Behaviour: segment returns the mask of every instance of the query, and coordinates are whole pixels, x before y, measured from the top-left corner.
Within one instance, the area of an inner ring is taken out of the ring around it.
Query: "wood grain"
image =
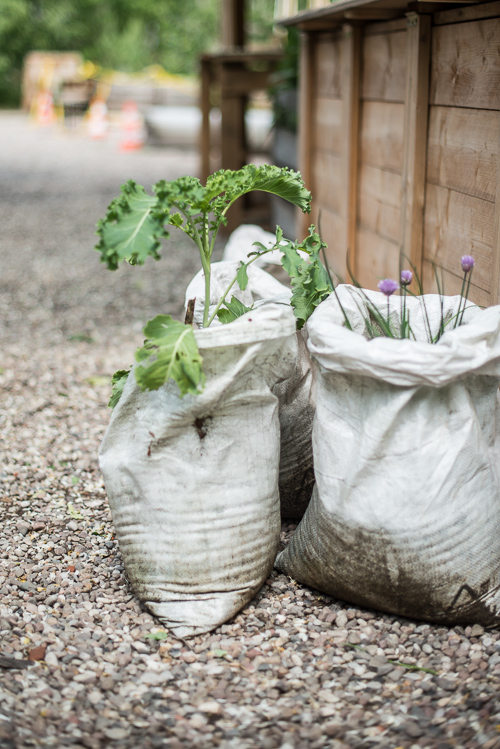
[[[498,50],[500,43],[500,18],[437,27],[433,30],[430,103],[436,105],[491,109],[500,109],[500,57]]]
[[[361,126],[360,130],[361,152],[361,162],[371,165],[401,173],[403,158],[404,104],[398,103],[374,102],[364,101],[361,105]]]
[[[399,249],[398,245],[365,228],[359,226],[356,235],[356,250],[359,260],[356,275],[357,281],[365,288],[376,289],[378,281],[386,277],[397,279],[399,275]]]
[[[342,124],[343,104],[340,99],[320,98],[316,98],[314,104],[315,110],[313,118],[312,129],[313,147],[315,148],[333,153],[340,154],[342,149]]]
[[[343,242],[350,254],[353,268],[355,273],[357,268],[356,249],[357,193],[357,185],[359,158],[360,88],[362,40],[360,26],[345,26],[343,32],[343,51],[342,55],[345,67],[342,84],[344,92],[343,135],[344,139],[343,150],[343,180],[345,200],[342,213],[345,218]]]
[[[388,33],[396,31],[406,30],[406,18],[400,18],[393,20],[365,24],[363,33],[364,37],[376,34],[376,35]]]
[[[462,286],[462,276],[458,276],[439,267],[437,269],[439,280],[445,295],[449,296],[454,295],[460,295]],[[422,281],[424,288],[424,293],[429,294],[434,293],[438,293],[438,286],[436,280],[434,267],[430,261],[424,260]],[[472,282],[467,299],[476,304],[485,307],[491,303],[489,293]]]
[[[346,249],[342,241],[342,237],[345,236],[344,223],[344,219],[338,214],[332,211],[328,205],[321,204],[315,200],[310,217],[310,223],[315,224],[327,246],[326,252],[330,268],[344,279],[346,276],[346,266],[345,261]]]
[[[462,276],[461,265],[461,255],[470,254],[475,258],[474,283],[485,291],[489,291],[491,286],[494,226],[495,222],[495,208],[494,203],[427,183],[424,228],[424,258],[453,273],[458,277]]]
[[[497,17],[500,16],[500,2],[491,2],[473,5],[435,12],[433,16],[433,24],[436,26],[474,20]]]
[[[321,97],[342,98],[342,40],[338,33],[336,34],[329,33],[318,35],[315,40],[315,95]]]
[[[314,199],[323,205],[327,205],[333,211],[340,214],[342,211],[344,200],[343,178],[342,167],[342,157],[338,155],[326,152],[314,151],[313,156],[311,188]]]
[[[361,165],[358,184],[358,220],[360,225],[394,242],[399,242],[400,209],[401,195],[401,178],[397,174],[366,165]]]
[[[430,15],[407,14],[408,21],[407,42],[407,77],[406,82],[402,182],[402,188],[399,245],[403,254],[410,259],[415,268],[421,273],[423,236],[423,219],[426,173],[426,155],[428,119],[430,52],[431,48],[431,20]]]
[[[299,73],[300,77],[300,84],[298,106],[298,167],[306,186],[310,189],[312,175],[311,170],[312,129],[312,121],[314,94],[314,62],[315,58],[314,49],[314,36],[309,34],[301,36],[300,61]],[[308,219],[306,214],[301,214],[297,222],[297,230],[305,235],[308,225]]]
[[[407,58],[407,30],[391,33],[379,34],[365,37],[363,41],[363,55],[361,97],[364,99],[399,102],[404,102],[405,98]]]
[[[427,159],[427,180],[432,183],[491,201],[495,200],[496,191],[499,126],[498,113],[493,111],[443,107],[430,107]]]

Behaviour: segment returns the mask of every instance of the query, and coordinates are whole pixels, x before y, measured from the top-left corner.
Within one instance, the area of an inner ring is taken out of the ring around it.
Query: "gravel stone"
[[[0,746],[12,749],[76,747],[134,749],[199,747],[229,749],[420,749],[495,749],[499,746],[500,632],[476,626],[447,628],[363,609],[302,586],[275,571],[242,612],[213,633],[180,642],[167,633],[162,641],[145,637],[164,629],[140,604],[128,583],[97,463],[97,451],[109,419],[109,376],[132,363],[145,321],[161,312],[182,316],[183,289],[199,267],[195,248],[185,236],[173,233],[160,262],[109,273],[93,251],[95,225],[123,182],[132,177],[148,188],[157,180],[197,172],[197,153],[170,149],[120,153],[116,128],[107,142],[90,141],[78,126],[64,131],[33,128],[19,112],[0,112],[0,137],[10,146],[0,151],[2,250],[0,254],[0,602],[1,654],[10,667],[2,668],[0,694]],[[282,547],[289,542],[297,524],[282,524]],[[44,657],[18,669],[32,651]]]

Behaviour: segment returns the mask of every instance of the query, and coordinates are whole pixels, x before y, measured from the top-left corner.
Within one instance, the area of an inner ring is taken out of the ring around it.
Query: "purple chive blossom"
[[[461,257],[461,266],[464,273],[469,273],[467,272],[471,271],[475,264],[475,261],[473,257],[469,255],[466,255]]]
[[[382,293],[388,297],[392,295],[399,287],[398,283],[392,279],[383,279],[378,284],[378,288]]]
[[[400,278],[401,285],[405,286],[409,285],[412,281],[413,276],[412,271],[408,270],[404,270],[402,271],[401,272],[401,280]]]

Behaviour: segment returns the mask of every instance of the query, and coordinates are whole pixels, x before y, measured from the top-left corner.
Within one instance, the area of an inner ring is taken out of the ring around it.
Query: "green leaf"
[[[71,517],[78,520],[84,519],[84,516],[74,509],[74,507],[72,503],[68,503],[67,508],[68,508],[68,512]]]
[[[217,316],[221,323],[226,324],[231,322],[252,309],[251,307],[247,307],[239,300],[235,297],[233,295],[230,302],[225,302],[223,307],[217,312]]]
[[[130,370],[119,370],[114,373],[111,380],[112,388],[112,393],[110,399],[107,406],[113,409],[119,401],[123,391],[126,382],[130,373]]]
[[[309,233],[305,240],[300,244],[288,241],[280,245],[279,249],[283,254],[281,262],[283,267],[290,277],[292,286],[291,304],[298,322],[296,326],[300,329],[311,315],[316,307],[334,290],[326,269],[321,262],[320,255],[321,249],[325,246],[315,229],[313,224],[309,229]],[[299,254],[299,250],[308,254],[310,259],[305,259]]]
[[[192,327],[181,323],[168,315],[159,315],[146,324],[143,332],[147,339],[143,347],[138,349],[136,353],[136,361],[146,363],[135,368],[135,376],[140,388],[144,390],[156,390],[172,378],[178,385],[182,396],[188,393],[196,395],[202,390],[205,379],[201,368],[202,362]]]
[[[168,639],[169,635],[170,634],[166,631],[160,631],[152,633],[151,633],[144,635],[144,639],[163,640]]]
[[[248,264],[241,262],[240,266],[238,270],[236,279],[239,286],[242,291],[246,290],[248,283],[248,271],[247,273]]]
[[[149,196],[144,189],[133,181],[129,182],[121,188],[122,196],[111,203],[106,216],[98,225],[98,233],[100,240],[95,249],[101,253],[101,260],[112,270],[116,269],[121,261],[127,261],[134,265],[143,265],[148,256],[159,260],[160,238],[168,235],[164,228],[161,215],[157,209],[157,198]]]
[[[212,652],[215,657],[219,658],[223,658],[227,656],[229,652],[222,649],[214,649]]]
[[[311,193],[307,190],[299,173],[288,169],[267,164],[259,166],[250,164],[237,171],[225,170],[220,170],[207,179],[206,188],[207,197],[216,216],[221,215],[237,199],[250,191],[262,191],[274,194],[297,206],[304,212],[311,212]]]

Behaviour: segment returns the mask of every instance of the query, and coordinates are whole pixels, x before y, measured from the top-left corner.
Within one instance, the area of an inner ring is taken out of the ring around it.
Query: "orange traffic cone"
[[[50,91],[46,90],[41,90],[37,95],[35,105],[35,121],[39,124],[44,126],[53,124],[56,119],[53,97]]]
[[[132,101],[123,102],[121,116],[121,127],[123,136],[120,142],[120,149],[126,151],[139,149],[144,145],[144,128],[143,119],[139,111],[136,103]]]
[[[90,104],[88,115],[88,131],[91,138],[96,139],[101,139],[106,137],[109,127],[107,106],[104,100],[96,97]]]

